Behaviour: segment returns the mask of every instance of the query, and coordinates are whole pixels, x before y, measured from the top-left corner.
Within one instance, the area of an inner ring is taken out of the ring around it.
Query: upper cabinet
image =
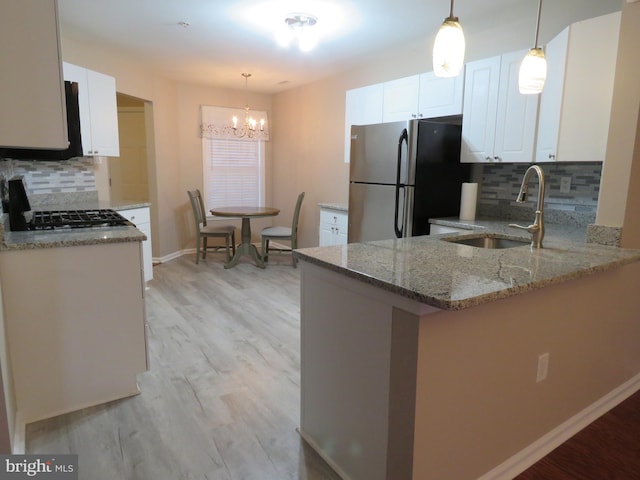
[[[466,67],[464,94],[461,158],[461,162],[533,162],[536,128],[539,99],[537,95],[523,95],[519,93],[518,84],[519,66],[527,51],[519,51],[499,56],[468,63]]]
[[[116,90],[115,79],[107,75],[64,62],[64,79],[69,81],[78,82],[81,131],[84,156],[110,156],[115,157],[119,156],[119,144]]]
[[[418,118],[429,118],[445,116],[458,115],[462,114],[462,102],[463,96],[464,74],[449,78],[437,77],[431,72],[402,78],[384,83],[383,116],[383,122],[389,122],[406,120]]]
[[[572,24],[550,41],[545,49],[548,65],[548,77],[540,99],[537,147],[535,161],[604,161],[606,153],[617,53],[621,14],[616,12],[606,15]]]
[[[57,5],[56,0],[3,0],[0,4],[0,63],[2,69],[0,76],[0,146],[45,149],[64,149],[68,147],[66,112],[61,60]]]
[[[382,123],[383,119],[383,84],[376,84],[360,88],[349,90],[346,92],[345,113],[345,155],[344,160],[347,164],[350,160],[351,126]]]
[[[419,92],[418,107],[419,117],[428,118],[456,115],[462,114],[463,96],[463,91],[465,75],[462,73],[455,77],[438,77],[432,72],[428,72],[420,75],[419,84]]]
[[[384,94],[383,99],[383,123],[406,120],[418,117],[419,81],[419,74],[383,83]]]

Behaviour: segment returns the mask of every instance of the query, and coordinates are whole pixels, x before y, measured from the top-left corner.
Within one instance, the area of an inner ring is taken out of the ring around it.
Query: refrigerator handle
[[[405,216],[405,210],[403,207],[402,218],[400,227],[398,227],[400,200],[400,188],[404,189],[405,185],[401,183],[402,155],[402,147],[404,142],[408,142],[408,134],[407,129],[404,128],[398,140],[397,163],[397,175],[396,179],[395,202],[394,229],[397,238],[402,238],[405,221],[404,214]],[[404,199],[403,204],[404,206]]]

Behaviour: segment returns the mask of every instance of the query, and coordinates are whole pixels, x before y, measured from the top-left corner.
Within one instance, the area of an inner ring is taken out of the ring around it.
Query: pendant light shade
[[[542,0],[539,0],[538,11],[534,44],[534,48],[530,49],[520,65],[519,76],[519,90],[521,94],[538,94],[542,92],[546,80],[547,72],[547,64],[545,55],[542,49],[538,47],[538,37],[539,31]]]
[[[531,48],[520,65],[519,76],[519,90],[521,94],[538,94],[542,92],[546,80],[547,70],[547,63],[544,53],[541,48]]]
[[[443,77],[453,77],[458,75],[461,71],[464,63],[465,45],[464,33],[457,17],[453,16],[453,0],[451,0],[450,16],[445,18],[436,36],[433,49],[433,69],[436,76]]]

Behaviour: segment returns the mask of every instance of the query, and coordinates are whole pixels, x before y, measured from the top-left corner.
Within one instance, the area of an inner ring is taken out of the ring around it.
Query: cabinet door
[[[419,103],[418,110],[420,118],[428,118],[463,114],[462,113],[464,78],[464,72],[455,77],[438,77],[432,72],[420,74],[419,87]]]
[[[415,75],[383,83],[384,85],[383,122],[390,122],[406,120],[413,118],[417,118],[418,108],[419,76]]]
[[[464,93],[461,157],[461,162],[484,162],[493,160],[493,154],[496,123],[497,101],[499,86],[500,66],[501,60],[499,56],[468,63],[466,67]]]
[[[95,71],[88,70],[89,91],[90,97],[90,111],[92,138],[93,155],[108,156],[119,156],[119,143],[115,78]]]
[[[0,4],[0,62],[2,69],[0,76],[0,146],[13,147],[64,149],[68,147],[65,97],[62,76],[57,8],[57,2],[53,0],[3,0]]]
[[[569,28],[566,28],[546,45],[545,50],[548,73],[543,90],[540,96],[538,123],[537,144],[535,158],[535,162],[555,161],[557,154],[564,87],[565,70],[569,36]]]
[[[524,95],[519,93],[518,80],[520,64],[528,51],[524,50],[503,55],[501,61],[496,123],[496,130],[494,142],[494,160],[500,162],[532,162],[535,143],[535,133],[537,121],[539,95]]]

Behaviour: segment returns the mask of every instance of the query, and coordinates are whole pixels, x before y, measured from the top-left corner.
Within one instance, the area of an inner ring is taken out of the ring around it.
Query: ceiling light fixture
[[[458,18],[453,15],[453,10],[454,0],[450,1],[450,12],[449,17],[445,18],[436,36],[433,49],[433,67],[435,75],[441,77],[456,77],[461,71],[464,63],[465,45],[464,34]]]
[[[252,138],[264,131],[265,119],[260,119],[260,128],[259,132],[256,132],[257,121],[249,115],[248,94],[248,78],[252,76],[249,72],[240,74],[245,78],[245,116],[243,125],[238,128],[238,117],[234,115],[232,119],[233,125],[233,132],[236,137],[245,137]]]
[[[305,13],[291,13],[284,20],[285,25],[276,32],[276,40],[282,47],[288,47],[294,40],[297,41],[299,49],[304,52],[312,50],[316,45],[318,41],[318,37],[317,30],[313,28],[317,23],[317,17],[311,14]]]
[[[546,80],[547,72],[547,64],[544,52],[538,45],[538,40],[542,2],[542,0],[539,1],[534,44],[534,48],[531,48],[521,63],[519,71],[519,90],[521,94],[538,94],[542,92]]]

